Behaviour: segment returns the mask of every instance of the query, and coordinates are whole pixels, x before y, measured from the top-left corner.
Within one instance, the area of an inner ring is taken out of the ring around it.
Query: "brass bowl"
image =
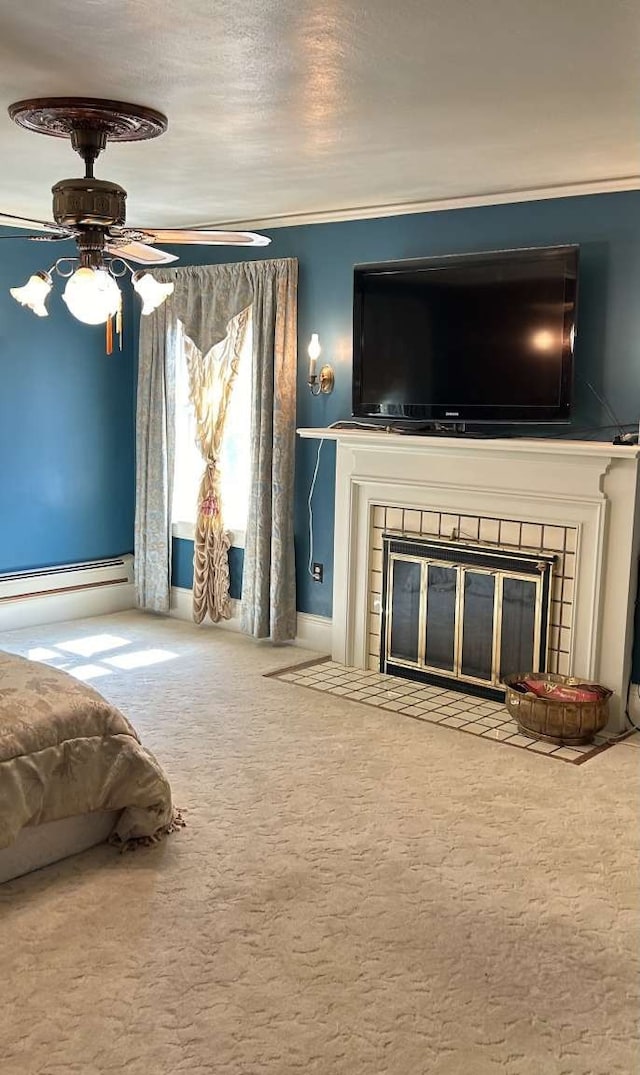
[[[595,701],[582,701],[568,702],[556,699],[538,696],[531,692],[524,693],[513,689],[512,684],[521,680],[524,674],[531,679],[569,686],[574,686],[585,683],[584,679],[548,673],[519,673],[505,677],[503,682],[506,687],[505,705],[510,714],[516,721],[521,732],[532,738],[566,746],[585,745],[591,743],[595,735],[604,728],[608,720],[608,702],[613,692],[607,689],[605,696]]]

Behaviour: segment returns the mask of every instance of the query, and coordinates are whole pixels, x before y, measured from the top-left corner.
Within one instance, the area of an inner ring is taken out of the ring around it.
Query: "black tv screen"
[[[576,312],[578,252],[577,245],[493,252],[360,266],[354,268],[353,417],[384,418],[443,423],[490,422],[568,422],[570,417],[573,352]]]

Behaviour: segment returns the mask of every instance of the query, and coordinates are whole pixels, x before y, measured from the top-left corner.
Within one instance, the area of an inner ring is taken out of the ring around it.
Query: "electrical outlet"
[[[312,574],[314,581],[322,583],[323,581],[323,564],[318,562],[312,562]]]

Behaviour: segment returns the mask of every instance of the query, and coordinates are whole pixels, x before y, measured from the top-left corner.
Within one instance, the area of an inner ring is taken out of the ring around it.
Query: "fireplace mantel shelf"
[[[365,448],[402,450],[410,452],[418,451],[435,453],[454,450],[476,454],[481,453],[557,455],[562,457],[577,456],[584,458],[625,458],[634,460],[640,456],[640,447],[636,445],[614,445],[610,442],[576,440],[553,438],[495,437],[455,436],[400,434],[383,430],[322,428],[298,428],[297,433],[301,438],[333,440],[347,445]]]

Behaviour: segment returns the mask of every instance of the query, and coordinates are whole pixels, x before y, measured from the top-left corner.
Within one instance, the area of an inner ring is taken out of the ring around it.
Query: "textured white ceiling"
[[[5,109],[16,99],[47,95],[84,95],[125,100],[158,108],[169,116],[169,132],[153,142],[113,145],[97,160],[96,175],[123,184],[129,192],[128,223],[144,226],[272,222],[347,213],[373,215],[382,208],[466,197],[500,199],[512,193],[586,184],[585,189],[640,187],[640,6],[633,0],[225,0],[0,0],[0,211],[50,218],[50,185],[62,178],[82,174],[82,164],[66,142],[22,131],[9,120]]]

